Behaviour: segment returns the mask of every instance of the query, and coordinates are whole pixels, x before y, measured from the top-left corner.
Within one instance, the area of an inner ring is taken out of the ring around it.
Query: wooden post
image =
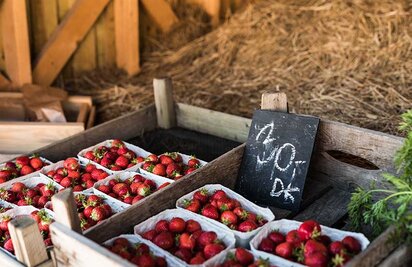
[[[272,110],[284,112],[288,112],[288,108],[287,95],[284,93],[283,93],[266,92],[262,94],[261,103],[261,109]]]
[[[157,121],[160,128],[168,129],[176,126],[176,117],[173,98],[173,89],[172,82],[170,78],[155,78],[153,81],[154,91],[155,105],[156,105]]]
[[[80,221],[78,216],[77,207],[74,198],[72,189],[68,188],[60,192],[52,197],[53,210],[55,214],[55,221],[59,222],[69,228],[78,233],[82,233],[80,225]]]
[[[24,216],[19,218],[13,219],[9,224],[9,229],[17,259],[24,264],[29,267],[36,266],[40,264],[43,266],[52,266],[52,261],[49,260],[45,245],[37,224],[33,219],[27,216]]]
[[[12,82],[20,86],[26,83],[32,83],[30,52],[26,5],[26,0],[4,0],[2,3],[2,13],[1,11],[3,42],[7,74]]]
[[[166,33],[170,31],[173,27],[173,26],[179,22],[179,20],[172,9],[167,1],[163,0],[140,0],[145,10],[149,16],[161,30],[161,31]]]

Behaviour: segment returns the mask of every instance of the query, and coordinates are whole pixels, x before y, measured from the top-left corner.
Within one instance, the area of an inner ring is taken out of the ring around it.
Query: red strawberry
[[[150,248],[148,247],[149,246],[143,243],[141,243],[137,245],[136,248],[136,254],[146,254],[150,253]]]
[[[299,235],[302,240],[315,239],[320,236],[321,232],[321,228],[318,222],[317,222],[313,220],[307,220],[302,223],[297,230]]]
[[[129,245],[129,241],[125,238],[119,238],[121,237],[117,238],[113,241],[113,245],[122,245],[120,246],[128,247]]]
[[[191,158],[188,162],[187,166],[188,165],[191,168],[195,168],[195,169],[199,167],[200,167],[200,162],[199,160],[195,158]]]
[[[125,145],[120,139],[113,139],[111,145],[113,147],[121,148],[126,146]]]
[[[94,151],[87,151],[84,156],[85,158],[91,160],[95,160],[95,156],[93,152]]]
[[[213,206],[209,204],[205,205],[201,212],[202,215],[209,218],[216,220],[220,219],[219,218],[219,214],[217,209]]]
[[[304,259],[304,264],[310,267],[326,267],[328,264],[328,257],[324,254],[320,252],[314,252],[314,253]]]
[[[85,166],[85,170],[87,173],[91,173],[98,168],[94,165],[90,163]]]
[[[175,173],[179,173],[180,171],[180,167],[176,163],[172,163],[168,165],[163,165],[168,167],[166,167],[166,173],[168,177],[173,177]]]
[[[243,248],[236,248],[235,255],[236,260],[241,264],[244,265],[248,265],[254,262],[254,258],[253,254]]]
[[[271,232],[268,236],[268,238],[272,240],[276,245],[281,243],[285,242],[285,236],[279,232],[275,231]]]
[[[12,191],[16,193],[20,193],[27,188],[26,185],[20,182],[17,182],[13,184],[11,190]]]
[[[30,159],[30,163],[31,167],[37,170],[43,167],[43,163],[41,159],[38,157],[34,157]]]
[[[304,248],[304,256],[307,257],[314,253],[314,252],[318,252],[322,253],[326,255],[328,254],[328,249],[321,243],[311,239],[306,242]]]
[[[226,199],[228,198],[226,194],[223,190],[216,190],[211,197],[211,199],[216,200]]]
[[[125,189],[128,190],[128,188],[127,184],[124,183],[124,182],[120,182],[116,184],[115,184],[112,189],[113,192],[117,194],[121,193],[119,192]]]
[[[292,257],[294,248],[293,244],[286,242],[284,242],[276,246],[275,251],[276,255],[280,256],[281,257],[288,259]]]
[[[185,200],[183,203],[183,205],[185,208],[186,209],[193,212],[198,213],[200,209],[201,205],[199,201],[195,199],[191,200]]]
[[[346,236],[343,240],[342,238],[342,242],[345,247],[349,252],[357,254],[358,253],[361,251],[361,245],[358,240],[353,237],[349,236]]]
[[[198,254],[190,260],[189,264],[192,265],[199,264],[203,264],[205,262],[205,258],[200,254]]]
[[[190,233],[193,233],[197,231],[202,229],[200,224],[197,221],[190,219],[186,221],[186,231]]]
[[[165,165],[161,164],[156,164],[153,169],[152,172],[153,174],[161,176],[166,176],[166,169]]]
[[[187,175],[195,171],[197,169],[193,168],[191,168],[187,169],[184,173],[186,175]]]
[[[13,244],[11,239],[8,239],[8,240],[4,242],[3,248],[8,251],[13,253],[14,251],[14,249]]]
[[[151,230],[150,230],[142,234],[142,237],[148,240],[153,241],[157,234],[157,232],[153,229]]]
[[[170,233],[172,232],[160,232],[155,238],[154,236],[153,243],[155,244],[163,249],[167,250],[172,248],[174,244],[174,242],[173,235]]]
[[[8,222],[11,221],[12,218],[9,216],[5,215],[1,218],[0,225],[0,230],[6,232],[4,231],[8,231]]]
[[[187,249],[191,251],[195,248],[196,242],[194,238],[188,233],[182,233],[179,238],[179,248],[183,249],[181,248]]]
[[[179,217],[175,217],[171,219],[169,223],[169,230],[172,232],[177,233],[181,233],[185,230],[186,226],[186,222],[181,218]]]
[[[128,164],[129,164],[129,160],[125,157],[124,156],[120,156],[116,159],[115,164],[118,166],[123,169],[127,168]]]
[[[168,165],[174,163],[173,159],[170,156],[166,155],[161,155],[159,158],[160,163],[166,165]]]
[[[104,220],[106,216],[106,211],[102,206],[98,206],[98,207],[93,208],[90,218],[96,222]]]
[[[320,235],[322,236],[319,236],[316,240],[322,243],[326,246],[328,247],[332,242],[332,241],[329,236],[325,235]]]
[[[80,192],[84,190],[85,188],[81,185],[76,185],[73,187],[73,191],[76,192]]]
[[[11,171],[9,170],[3,169],[5,170],[0,170],[0,183],[3,183],[7,181],[11,178]]]
[[[67,158],[64,162],[64,168],[66,168],[68,170],[74,171],[79,169],[80,166],[76,158]]]
[[[182,248],[180,249],[179,249],[173,254],[177,257],[186,262],[189,262],[192,257],[192,253],[187,249]]]
[[[256,223],[252,221],[248,220],[247,220],[243,222],[238,225],[238,231],[243,232],[249,232],[255,230],[257,227]]]
[[[175,161],[173,162],[180,163],[183,161],[183,160],[181,156],[178,152],[173,152],[171,153],[166,153]]]
[[[32,167],[28,165],[24,165],[24,167],[23,165],[20,171],[20,175],[23,176],[31,173],[35,171]]]
[[[145,197],[138,195],[134,197],[132,201],[132,204],[134,204],[138,202]]]
[[[35,211],[34,211],[30,214],[32,219],[36,221],[36,223],[40,223],[41,219],[40,215],[39,215],[37,210]]]
[[[102,192],[106,194],[109,194],[111,191],[110,187],[107,185],[101,184],[103,185],[100,185],[97,189]]]
[[[144,254],[139,257],[137,262],[137,266],[146,267],[156,266],[156,262],[154,258],[149,254]]]
[[[202,232],[198,238],[197,237],[197,242],[203,247],[209,244],[210,244],[214,243],[217,239],[217,234],[215,232],[211,231],[206,231],[208,232]]]
[[[156,184],[154,181],[147,179],[143,182],[143,183],[149,186],[151,190],[155,190],[157,185]]]
[[[167,186],[171,183],[170,182],[166,182],[162,184],[157,188],[157,192],[158,191]]]
[[[271,253],[273,254],[275,247],[275,245],[272,240],[268,238],[263,238],[261,242],[258,247],[258,249],[266,252]]]
[[[238,218],[232,211],[224,211],[221,215],[220,219],[223,224],[228,225],[233,225],[237,224]]]
[[[157,155],[152,154],[150,155],[146,158],[146,161],[149,161],[153,163],[157,163],[158,162],[158,158]]]
[[[299,235],[299,234],[297,230],[292,230],[288,232],[286,236],[286,242],[288,242],[294,244],[296,248],[297,247],[300,246],[303,242]]]
[[[206,204],[208,202],[209,198],[209,194],[207,189],[202,189],[197,191],[196,191],[193,196],[193,198],[199,200],[202,204]]]
[[[47,203],[50,199],[48,198],[50,197],[42,196],[38,198],[37,202],[37,206],[43,208]],[[37,197],[33,198],[33,202],[35,202],[35,198]]]
[[[161,220],[156,223],[155,228],[156,232],[161,233],[159,232],[165,231],[169,231],[169,222],[166,220]]]
[[[332,259],[332,266],[337,267],[343,267],[351,258],[351,256],[347,253],[343,252],[339,254],[335,254],[333,258]]]
[[[141,184],[137,189],[137,194],[144,197],[149,195],[151,194],[151,190],[149,185],[145,184]]]
[[[17,157],[15,161],[16,162],[16,166],[20,168],[23,166],[28,165],[29,165],[30,161],[30,158],[27,156],[19,156],[21,157]]]
[[[73,181],[72,178],[68,177],[66,177],[62,179],[60,183],[60,185],[66,188],[71,187],[73,185]]]
[[[332,254],[341,254],[339,253],[344,252],[345,248],[345,247],[342,242],[338,241],[336,241],[332,242],[329,246],[329,252]]]
[[[217,243],[212,243],[214,244],[209,244],[205,246],[203,250],[205,258],[208,259],[209,259],[218,254],[226,248],[221,244]]]

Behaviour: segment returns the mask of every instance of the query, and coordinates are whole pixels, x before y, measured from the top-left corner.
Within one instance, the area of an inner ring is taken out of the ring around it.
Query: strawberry
[[[161,164],[156,164],[153,169],[152,172],[153,174],[161,176],[166,176],[166,169],[165,165]]]
[[[328,257],[324,254],[320,252],[314,252],[314,253],[304,259],[304,264],[310,267],[326,267],[328,264]]]
[[[120,156],[116,159],[115,164],[118,166],[123,169],[126,169],[129,163],[129,161],[126,157],[122,156]]]
[[[183,204],[185,208],[186,209],[193,212],[198,213],[200,209],[201,205],[199,201],[196,199],[192,199],[194,200],[185,200]]]
[[[184,173],[186,175],[187,175],[195,171],[197,169],[193,168],[191,168],[187,169]]]
[[[136,254],[146,254],[150,253],[150,248],[148,247],[149,246],[143,243],[141,243],[137,245],[136,248]]]
[[[10,170],[2,169],[4,170],[0,170],[0,183],[3,183],[7,181],[11,178],[11,172]]]
[[[138,202],[145,197],[138,195],[134,197],[132,201],[132,204],[134,204]]]
[[[276,255],[287,259],[291,258],[293,254],[293,250],[294,248],[293,244],[286,242],[284,242],[276,246],[275,251]],[[273,253],[273,252],[274,251],[270,252]]]
[[[157,232],[153,229],[151,230],[150,230],[142,234],[142,237],[148,240],[153,241],[156,236],[157,236]]]
[[[175,256],[186,262],[189,262],[192,257],[192,253],[187,249],[182,248],[178,250],[174,253],[174,257]]]
[[[84,156],[85,158],[93,161],[95,160],[95,156],[93,152],[94,151],[87,151]]]
[[[143,183],[149,186],[151,190],[155,190],[157,186],[155,182],[149,179],[146,179]]]
[[[209,198],[209,194],[207,189],[202,189],[197,191],[196,191],[193,196],[193,198],[199,200],[202,204],[206,204],[208,202]]]
[[[41,219],[40,215],[39,215],[37,210],[35,211],[33,211],[30,215],[32,219],[36,221],[36,223],[40,223]]]
[[[155,231],[159,233],[165,231],[169,231],[169,222],[166,220],[161,220],[157,222],[155,226]]]
[[[103,185],[98,186],[97,190],[98,190],[106,194],[109,194],[111,191],[110,187],[107,185],[101,184]]]
[[[8,239],[8,240],[4,242],[3,248],[8,251],[12,253],[14,253],[14,249],[13,244],[11,239]]]
[[[341,240],[343,241],[341,241],[345,248],[350,252],[356,254],[360,252],[361,250],[361,246],[358,240],[353,237],[349,236],[346,236],[346,237]]]
[[[43,161],[38,157],[34,157],[30,159],[30,166],[36,170],[38,170],[42,168],[43,166]]]
[[[128,190],[128,186],[124,183],[122,182],[118,182],[120,183],[115,184],[112,189],[113,192],[117,194],[119,194],[120,191],[125,189]]]
[[[41,208],[43,208],[47,203],[50,199],[48,198],[50,197],[42,196],[38,198],[37,202],[37,206]],[[36,197],[34,197],[33,200],[34,203],[36,201]]]
[[[258,249],[266,252],[271,253],[273,254],[275,247],[275,245],[272,240],[268,238],[263,238],[258,247]]]
[[[155,244],[163,249],[167,250],[172,248],[174,244],[174,242],[173,235],[170,233],[172,232],[162,232],[157,235],[156,235],[152,241]]]
[[[76,185],[73,187],[73,191],[76,192],[80,192],[84,190],[85,188],[81,185]]]
[[[13,184],[11,190],[12,191],[15,193],[19,193],[24,191],[22,190],[25,190],[27,188],[26,185],[20,182],[17,182]]]
[[[11,221],[12,218],[9,216],[6,215],[2,216],[0,223],[0,230],[3,231],[8,231],[8,222]]]
[[[197,242],[203,247],[209,244],[210,244],[214,243],[217,239],[217,234],[215,232],[211,231],[206,231],[208,232],[202,232],[198,238],[197,237]]]
[[[28,165],[25,165],[21,167],[20,171],[20,175],[23,176],[31,173],[35,171],[32,167]]]
[[[300,237],[303,241],[305,241],[309,239],[315,239],[321,235],[321,229],[320,224],[313,220],[309,220],[302,222],[302,223],[297,230]]]
[[[271,232],[268,236],[268,238],[272,240],[275,244],[275,245],[285,242],[285,237],[284,235],[277,231],[275,231]]]
[[[223,224],[228,225],[233,225],[237,224],[238,218],[232,211],[224,211],[221,215],[220,220]]]
[[[191,259],[189,263],[190,265],[194,265],[201,264],[205,262],[205,259],[203,255],[199,254],[197,255]]]
[[[166,155],[161,155],[159,158],[160,163],[164,165],[174,164],[174,162],[172,158],[170,156]]]
[[[204,247],[203,252],[206,259],[209,259],[218,254],[226,248],[221,244],[217,243],[211,243],[213,244],[209,244]]]
[[[111,145],[113,147],[121,148],[126,146],[125,145],[120,139],[113,139]]]
[[[329,252],[334,255],[337,254],[339,254],[345,251],[345,247],[343,243],[339,241],[336,241],[332,242],[329,246]]]
[[[151,193],[151,189],[149,185],[145,184],[141,184],[137,189],[137,194],[144,197],[150,195]]]
[[[322,236],[319,236],[316,240],[322,243],[327,247],[332,243],[332,241],[329,236],[325,235],[320,235]]]
[[[146,267],[156,266],[156,262],[154,258],[149,254],[144,254],[140,256],[137,262],[137,266]]]
[[[179,217],[175,217],[171,219],[169,223],[169,230],[172,232],[177,233],[181,233],[185,230],[186,226],[186,222],[181,218]]]
[[[60,183],[60,185],[66,188],[71,187],[73,185],[73,181],[72,178],[68,177],[66,177],[62,179]]]
[[[223,190],[216,190],[211,197],[212,200],[217,200],[226,199],[228,198],[226,194]]]
[[[200,161],[197,159],[193,157],[189,160],[187,165],[191,168],[192,168],[196,169],[200,167]]]
[[[351,256],[344,252],[343,252],[339,254],[335,254],[333,258],[332,259],[332,266],[335,267],[343,267],[351,258]]]
[[[190,233],[193,233],[197,231],[202,229],[200,224],[197,221],[190,219],[186,221],[186,231]]]
[[[20,156],[15,159],[16,165],[19,168],[23,168],[21,167],[25,166],[29,165],[30,161],[30,158],[27,156]]]
[[[166,175],[169,177],[173,177],[175,173],[179,173],[180,171],[180,167],[176,163],[172,163],[168,165],[164,165],[164,164],[162,165],[167,166],[166,169]]]
[[[172,158],[174,162],[179,163],[183,162],[183,160],[181,156],[178,152],[171,152],[173,153],[168,153],[168,155]]]
[[[166,182],[162,184],[157,188],[157,192],[158,191],[162,189],[170,184],[170,182]]]
[[[256,223],[252,221],[248,220],[247,220],[243,222],[238,225],[238,231],[243,232],[249,232],[255,230],[257,227]]]
[[[158,158],[157,155],[152,154],[148,156],[147,155],[146,161],[153,162],[151,163],[156,163],[158,162]]]
[[[75,171],[79,169],[80,167],[80,165],[76,158],[67,158],[64,162],[64,168],[66,168],[68,170]]]
[[[206,217],[216,220],[220,219],[219,218],[219,214],[217,209],[211,205],[210,204],[206,204],[201,211],[201,214]]]
[[[304,243],[303,242],[299,235],[298,231],[296,230],[292,230],[288,232],[286,236],[286,242],[288,242],[294,244],[295,246],[296,247],[297,247]]]
[[[89,218],[91,217],[92,212],[94,208],[93,206],[89,206],[85,208],[83,212],[86,217]]]
[[[321,243],[314,240],[309,240],[305,243],[304,248],[304,256],[307,257],[308,257],[315,252],[319,252],[326,255],[328,254],[328,249]]]
[[[253,254],[243,248],[236,248],[235,255],[236,260],[241,264],[244,265],[248,265],[254,262],[254,258]]]
[[[40,189],[41,192],[43,196],[48,197],[49,197],[53,196],[55,192],[55,188],[53,184],[54,183],[50,183],[46,185],[43,185]]]
[[[106,216],[106,212],[104,208],[102,206],[98,206],[98,207],[93,208],[90,218],[96,222],[104,220]]]
[[[194,238],[188,233],[182,233],[179,238],[179,248],[182,249],[187,249],[191,251],[195,248],[196,242]]]

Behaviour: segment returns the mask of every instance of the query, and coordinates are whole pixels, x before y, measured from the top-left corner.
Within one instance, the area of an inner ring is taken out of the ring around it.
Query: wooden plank
[[[97,60],[97,64],[100,69],[106,68],[110,68],[115,66],[116,58],[116,49],[112,49],[115,47],[114,14],[114,5],[112,0],[106,7],[99,18],[95,25],[96,30]]]
[[[288,112],[288,106],[287,97],[285,93],[277,93],[265,92],[262,94],[261,101],[261,109],[277,110],[278,111],[284,112]]]
[[[73,194],[73,189],[69,188],[60,192],[52,197],[53,209],[55,213],[55,221],[58,222],[72,230],[78,233],[82,233],[80,225],[80,221],[78,216],[77,207]]]
[[[38,54],[41,50],[53,32],[56,28],[58,24],[58,9],[56,0],[45,0],[41,1],[29,1],[31,17],[31,27],[33,46],[34,50],[34,54]]]
[[[238,173],[239,168],[243,154],[244,145],[241,145],[236,148],[221,156],[203,167],[171,184],[166,187],[162,190],[154,193],[137,204],[133,205],[123,212],[114,215],[101,223],[86,233],[87,237],[97,242],[101,242],[115,236],[125,233],[132,233],[134,226],[155,214],[169,208],[174,208],[176,202],[179,197],[196,189],[206,184],[211,184],[218,183],[230,188],[234,188]]]
[[[159,127],[166,129],[168,129],[176,126],[176,115],[174,106],[173,95],[173,91],[172,80],[169,78],[155,78],[153,81],[154,92],[155,104],[156,108],[157,120]]]
[[[245,142],[248,136],[251,120],[249,119],[225,113],[202,108],[197,107],[181,103],[177,103],[176,110],[177,122],[178,126],[196,131],[213,135],[235,141],[240,142]]]
[[[5,71],[6,70],[5,59],[3,43],[2,22],[1,16],[2,16],[3,5],[1,3],[0,5],[0,69],[1,71]]]
[[[86,104],[83,103],[81,104],[80,105],[79,111],[76,122],[81,123],[83,123],[85,125],[85,129],[86,127],[87,119],[89,111],[89,106]]]
[[[9,77],[12,82],[18,85],[21,85],[32,82],[31,68],[30,51],[29,39],[26,9],[26,0],[3,0],[1,17],[2,21],[2,32],[3,36],[7,36],[7,38],[3,38],[3,44],[5,56],[6,70]]]
[[[400,267],[407,267],[412,266],[412,247],[405,244],[399,247],[385,259],[377,266],[380,267],[391,267],[395,266]]]
[[[293,218],[294,220],[303,221],[310,219],[314,219],[323,225],[330,226],[334,224],[347,214],[347,204],[349,203],[351,195],[350,193],[342,190],[332,189],[325,194]]]
[[[141,0],[142,5],[149,16],[163,32],[169,32],[172,28],[179,20],[170,6],[165,0]]]
[[[50,225],[53,244],[55,247],[54,251],[55,251],[59,266],[71,266],[86,267],[91,266],[91,260],[93,262],[92,266],[111,266],[116,267],[121,266],[130,267],[134,266],[117,255],[108,251],[107,249],[95,243],[82,235],[70,230],[69,228],[57,222]]]
[[[63,21],[53,33],[52,35],[37,58],[33,73],[34,80],[37,84],[44,85],[50,85],[55,79],[73,53],[78,47],[79,42],[84,38],[104,8],[108,4],[109,0],[97,0],[93,1],[79,0],[75,2],[72,8],[65,17]]]
[[[133,0],[114,0],[114,9],[115,31],[116,59],[117,67],[124,70],[131,76],[137,74],[140,70],[140,66],[139,59],[140,61],[139,46],[139,5],[137,1]]]
[[[73,73],[75,77],[87,71],[91,71],[96,69],[97,63],[96,38],[96,34],[95,29],[92,25],[92,28],[88,32],[85,37],[80,43],[77,50],[74,52],[71,65],[72,65]]]
[[[96,113],[96,108],[97,107],[93,106],[92,107],[89,114],[88,120],[86,125],[86,129],[92,128],[94,126]]]
[[[67,100],[68,102],[77,103],[82,103],[87,104],[87,105],[90,109],[93,105],[92,97],[88,96],[83,96],[71,95],[73,96],[68,96]]]
[[[52,143],[83,131],[84,127],[84,123],[65,123],[29,122],[0,122],[0,153],[27,153],[31,151],[42,147]]]
[[[49,145],[33,152],[33,153],[37,153],[50,160],[56,162],[63,159],[77,154],[82,149],[108,139],[118,138],[125,140],[133,138],[147,131],[150,131],[156,128],[157,124],[156,119],[156,113],[154,105],[150,105],[150,106],[129,114],[122,116],[111,121],[106,122],[83,132],[67,138],[58,142],[58,143]]]
[[[41,264],[49,259],[47,253],[46,248],[41,235],[37,224],[32,218],[25,216],[13,219],[9,224],[10,235],[12,239],[16,257],[19,261],[25,264],[26,266],[31,267]]]

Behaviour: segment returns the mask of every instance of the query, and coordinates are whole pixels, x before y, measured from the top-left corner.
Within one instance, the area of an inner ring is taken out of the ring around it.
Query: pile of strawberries
[[[209,194],[208,189],[202,189],[195,192],[191,200],[185,200],[182,206],[186,209],[222,223],[229,227],[230,229],[242,232],[250,232],[267,223],[267,220],[262,217],[244,209],[238,201],[229,197],[223,190],[216,190],[213,194]]]
[[[77,207],[78,214],[80,221],[81,228],[83,231],[97,224],[113,215],[112,209],[109,204],[104,203],[102,197],[92,194],[90,195],[78,194],[74,196]]]
[[[243,248],[236,248],[235,253],[228,253],[226,260],[222,263],[216,266],[217,267],[275,267],[270,265],[268,261],[260,258],[255,260],[255,258],[253,254],[247,250]]]
[[[159,267],[167,267],[167,262],[163,257],[159,257],[152,254],[149,247],[143,243],[138,243],[132,244],[125,238],[120,237],[114,240],[112,245],[106,245],[105,247],[114,253],[118,255],[132,263],[138,266]]]
[[[164,183],[158,187],[157,187],[156,183],[149,179],[147,179],[140,175],[137,174],[124,181],[117,178],[111,180],[106,184],[102,184],[97,187],[98,190],[127,204],[134,204],[136,203],[145,197],[151,194],[155,191],[159,190],[170,184],[168,181]]]
[[[35,210],[30,215],[37,223],[41,234],[45,243],[46,247],[51,246],[52,244],[49,227],[52,222],[51,217],[43,210],[39,210],[41,211]],[[1,247],[14,255],[14,249],[12,241],[10,235],[9,231],[8,224],[13,218],[9,216],[4,215],[0,220],[0,247]]]
[[[101,146],[94,150],[87,151],[83,156],[88,159],[97,163],[104,167],[113,171],[119,171],[127,169],[139,163],[144,161],[143,157],[136,155],[136,153],[127,148],[123,141],[115,138],[112,142],[110,147],[106,146]]]
[[[355,255],[361,251],[361,245],[358,240],[351,236],[347,236],[340,241],[336,241],[332,242],[330,238],[326,235],[322,235],[319,223],[313,220],[309,220],[302,223],[298,229],[289,231],[286,235],[284,235],[276,231],[271,232],[267,237],[263,239],[259,245],[258,249],[270,253],[274,254],[289,260],[301,263],[308,266],[324,267],[329,266],[339,267],[344,265]]]
[[[188,161],[187,165],[183,163],[183,160],[180,154],[176,152],[169,153],[165,153],[159,156],[152,154],[147,157],[144,163],[141,168],[156,175],[172,179],[177,180],[186,175],[191,173],[197,169],[201,167],[200,161],[194,157],[193,157]]]
[[[30,156],[32,157],[25,156],[21,156],[16,158],[14,162],[10,161],[5,163],[4,167],[0,168],[0,183],[3,183],[9,180],[32,173],[39,170],[44,166],[48,165],[47,163],[43,162],[41,158],[37,156]]]
[[[76,158],[67,158],[64,162],[63,167],[58,168],[55,170],[47,171],[46,175],[51,178],[65,188],[72,187],[74,191],[82,191],[89,188],[93,187],[96,182],[105,178],[109,176],[109,174],[103,170],[97,168],[94,164],[89,164],[84,167],[80,165],[80,164]]]
[[[21,206],[31,205],[37,208],[43,208],[48,201],[50,201],[51,197],[58,192],[57,188],[50,182],[49,184],[39,183],[33,187],[27,187],[24,183],[20,182],[15,182],[12,186],[10,190],[5,190],[7,189],[0,188],[0,199],[8,202]]]
[[[149,240],[158,246],[184,261],[190,264],[201,264],[207,260],[218,254],[226,248],[225,244],[220,240],[215,232],[211,231],[202,231],[202,227],[197,221],[190,219],[186,221],[179,217],[175,217],[170,220],[159,220],[153,229],[141,234],[144,238]]]

